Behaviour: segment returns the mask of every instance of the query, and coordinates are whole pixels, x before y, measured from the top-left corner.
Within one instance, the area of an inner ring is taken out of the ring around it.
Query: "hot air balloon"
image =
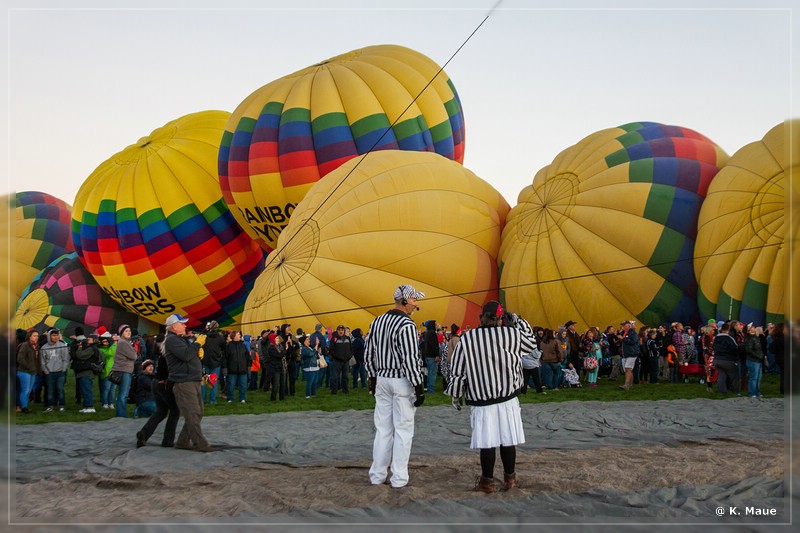
[[[728,158],[720,148],[699,133],[681,127],[641,122],[595,132],[559,154],[551,164],[537,172],[532,184],[522,190],[505,226],[499,259],[501,296],[509,310],[516,310],[532,322],[552,327],[573,319],[580,327],[616,325],[622,320],[636,318],[640,323],[653,325],[676,320],[687,322],[696,314],[696,285],[692,263],[697,217],[709,183]]]
[[[426,294],[415,319],[435,319],[443,323],[476,324],[483,303],[497,297],[496,254],[499,248],[501,229],[510,206],[495,189],[459,164],[436,154],[385,150],[354,159],[321,179],[309,192],[278,241],[278,248],[272,252],[248,299],[242,324],[255,332],[286,318],[311,329],[316,322],[366,328],[373,318],[393,306],[392,294],[399,285],[409,283]]]
[[[760,141],[748,144],[737,151],[711,182],[707,197],[700,212],[694,262],[699,287],[698,304],[702,318],[731,319],[763,325],[769,322],[777,323],[784,321],[788,256],[785,244],[786,231],[785,214],[787,179],[789,172],[789,123],[774,126]],[[794,127],[798,127],[800,120],[795,120]]]
[[[264,256],[259,246],[239,228],[223,200],[215,172],[217,149],[228,113],[220,111],[206,111],[185,116],[168,123],[102,163],[85,181],[78,193],[73,211],[72,231],[78,255],[99,284],[113,299],[146,319],[161,323],[173,312],[192,318],[191,326],[213,318],[223,325],[237,321],[243,310],[246,296],[263,267]]]
[[[77,327],[81,327],[86,331],[91,331],[102,325],[113,331],[122,324],[127,324],[143,333],[156,333],[159,326],[142,318],[113,301],[107,293],[103,291],[83,265],[75,252],[56,259],[36,276],[30,285],[24,290],[17,307],[16,313],[12,321],[12,327],[27,330],[35,327],[40,331],[54,327],[62,330],[66,336],[72,335]]]
[[[13,211],[9,217],[3,218],[2,224],[10,223],[14,226],[9,235],[14,237],[14,255],[12,269],[11,289],[12,305],[19,297],[23,290],[39,272],[55,259],[66,253],[74,251],[70,229],[70,206],[63,201],[44,192],[27,191],[17,193],[10,198],[10,207]]]
[[[464,162],[464,124],[460,102],[453,84],[436,63],[420,53],[400,46],[381,45],[368,47],[337,56],[269,83],[246,98],[230,117],[220,146],[218,172],[224,197],[240,225],[268,251],[275,248],[279,233],[287,224],[296,206],[315,182],[348,160],[371,150],[393,149],[435,152],[454,161]]]

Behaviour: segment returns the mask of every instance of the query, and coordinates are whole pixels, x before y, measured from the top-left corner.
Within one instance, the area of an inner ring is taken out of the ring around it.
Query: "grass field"
[[[691,378],[690,383],[681,382],[674,384],[662,382],[656,385],[641,384],[628,391],[618,388],[623,382],[622,377],[613,382],[605,378],[599,378],[597,387],[564,389],[538,394],[531,388],[526,395],[519,396],[521,403],[539,404],[575,400],[587,401],[666,400],[704,398],[719,399],[727,397],[714,393],[708,394],[705,384],[700,384],[696,378]],[[332,395],[329,388],[320,388],[316,398],[305,399],[305,381],[297,380],[296,396],[289,396],[283,401],[269,401],[269,394],[261,391],[248,391],[246,403],[227,403],[224,396],[218,394],[217,405],[206,405],[205,416],[214,416],[230,414],[255,414],[310,410],[335,411],[372,409],[375,401],[366,390],[360,389],[345,394]],[[31,403],[29,414],[11,414],[16,424],[22,425],[55,422],[77,422],[89,420],[103,420],[113,418],[116,411],[102,409],[99,402],[99,393],[95,379],[95,414],[83,414],[78,412],[82,407],[74,402],[74,377],[70,376],[66,384],[66,411],[44,413],[44,403]],[[761,388],[764,398],[779,397],[779,379],[777,374],[766,374],[762,380]],[[442,393],[442,384],[440,376],[436,393],[427,394],[423,407],[450,404],[450,398]],[[133,416],[133,405],[128,405],[128,416]]]

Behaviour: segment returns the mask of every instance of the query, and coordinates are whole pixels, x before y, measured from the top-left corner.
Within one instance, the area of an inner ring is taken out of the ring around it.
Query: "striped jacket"
[[[373,377],[407,378],[413,387],[423,382],[422,361],[418,346],[416,325],[408,315],[397,309],[393,309],[375,318],[371,324],[366,338],[365,357],[365,365],[368,376]]]
[[[536,339],[531,327],[527,321],[517,317],[512,327],[480,327],[463,334],[453,353],[451,364],[451,380],[445,394],[455,397],[465,396],[467,404],[480,406],[504,402],[519,395],[523,386],[522,363],[522,353],[532,353],[537,347]]]

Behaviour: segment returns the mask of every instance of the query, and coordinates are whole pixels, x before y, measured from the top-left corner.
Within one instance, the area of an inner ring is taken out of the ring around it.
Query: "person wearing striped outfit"
[[[498,490],[493,475],[496,456],[498,446],[504,471],[504,489],[508,490],[519,486],[515,472],[516,446],[525,442],[518,396],[523,390],[522,355],[533,352],[537,347],[536,338],[529,323],[515,314],[505,313],[501,304],[496,301],[490,301],[483,307],[478,328],[463,334],[453,353],[451,364],[451,381],[445,393],[452,397],[453,407],[460,411],[462,395],[470,406],[472,433],[470,448],[480,449],[481,473],[473,490],[492,493]]]
[[[417,300],[425,296],[409,285],[402,285],[394,291],[395,308],[377,317],[371,324],[366,338],[365,361],[370,393],[375,396],[374,422],[376,431],[373,447],[373,462],[369,471],[370,482],[375,486],[386,482],[390,462],[392,475],[389,482],[393,488],[405,487],[409,482],[408,465],[414,431],[415,411],[424,401],[422,362],[418,347],[416,323],[409,317],[417,307]]]

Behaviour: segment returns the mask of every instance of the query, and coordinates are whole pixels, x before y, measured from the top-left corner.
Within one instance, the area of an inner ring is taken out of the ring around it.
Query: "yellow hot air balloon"
[[[321,179],[298,206],[290,223],[280,236],[276,250],[272,252],[247,301],[243,318],[245,328],[257,331],[289,318],[296,324],[311,330],[316,322],[366,328],[374,317],[392,307],[394,289],[407,282],[426,295],[414,320],[434,319],[445,324],[455,323],[476,325],[481,306],[488,300],[497,298],[496,254],[509,205],[495,189],[462,166],[434,153],[383,151],[356,158]]]
[[[102,163],[84,182],[75,200],[72,228],[77,254],[97,282],[117,303],[151,321],[162,323],[170,314],[177,313],[191,318],[190,326],[212,319],[223,325],[238,321],[248,292],[263,267],[263,253],[258,245],[239,228],[223,200],[216,175],[217,151],[228,113],[221,111],[203,111],[173,120]]]
[[[419,52],[397,45],[379,45],[348,52],[271,82],[254,92],[237,107],[226,126],[219,153],[219,177],[224,197],[241,227],[268,251],[275,248],[280,231],[287,225],[296,205],[316,181],[345,162],[368,151],[393,149],[434,152],[461,163],[464,157],[464,121],[460,102],[453,84],[436,63]]]
[[[560,153],[551,164],[537,172],[532,184],[521,191],[518,204],[509,215],[499,256],[501,298],[509,309],[517,310],[531,322],[552,328],[572,319],[581,328],[619,324],[622,320],[635,318],[641,323],[653,325],[673,321],[690,322],[696,315],[696,286],[692,262],[698,212],[710,181],[728,156],[706,137],[686,128],[642,121],[596,132]]]
[[[760,140],[744,146],[734,154],[713,180],[700,213],[694,263],[699,286],[698,305],[703,319],[736,319],[746,323],[764,324],[783,322],[786,305],[786,283],[788,260],[785,243],[788,226],[785,219],[789,168],[789,129],[793,123],[796,133],[800,120],[775,126]],[[794,174],[799,168],[797,142],[795,137]]]

